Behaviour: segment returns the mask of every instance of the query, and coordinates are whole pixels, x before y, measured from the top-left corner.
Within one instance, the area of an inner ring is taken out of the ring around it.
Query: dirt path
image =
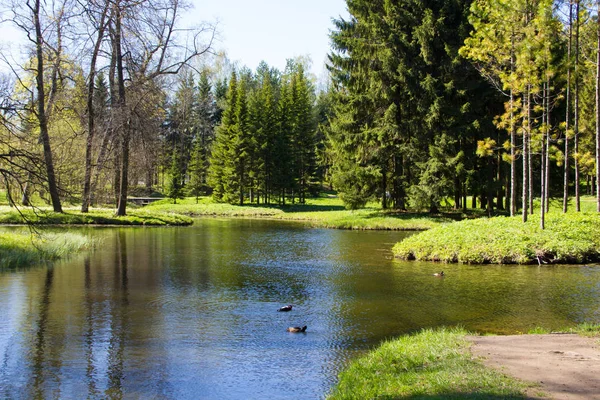
[[[468,338],[474,343],[471,349],[474,355],[483,358],[484,364],[498,369],[507,374],[523,380],[538,383],[539,387],[531,389],[528,394],[532,398],[540,399],[571,400],[581,400],[600,399],[600,345],[597,339],[588,338],[573,334],[547,334],[542,335],[480,336],[472,336]]]

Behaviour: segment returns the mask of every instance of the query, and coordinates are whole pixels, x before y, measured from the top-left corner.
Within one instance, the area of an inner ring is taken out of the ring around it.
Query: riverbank
[[[481,264],[491,263],[500,264],[538,264],[567,263],[578,264],[600,261],[600,213],[552,213],[547,216],[545,230],[539,229],[539,216],[533,216],[524,224],[520,217],[499,217],[460,221],[452,224],[443,225],[410,237],[395,245],[393,249],[394,256],[401,259]]]
[[[64,213],[56,213],[47,208],[27,208],[23,207],[18,209],[6,206],[0,206],[0,223],[5,225],[12,224],[60,225],[134,225],[157,226],[184,226],[193,224],[193,219],[187,216],[174,213],[151,211],[143,209],[129,209],[126,216],[117,217],[114,210],[97,208],[87,213],[81,213],[78,209],[65,208]]]
[[[397,398],[430,398],[509,399],[542,398],[565,399],[592,399],[600,393],[600,386],[596,372],[600,366],[600,354],[597,337],[600,333],[600,325],[584,325],[568,331],[574,333],[497,336],[473,336],[458,328],[427,329],[413,335],[405,336],[388,342],[351,363],[339,376],[339,380],[328,399]]]
[[[61,234],[51,233],[28,233],[2,232],[0,235],[0,268],[15,268],[24,267],[38,263],[57,260],[84,249],[92,246],[90,238],[80,234],[66,232]]]
[[[487,367],[473,359],[469,350],[470,342],[467,337],[467,332],[458,328],[445,328],[435,330],[427,329],[413,335],[405,336],[386,342],[366,355],[354,361],[340,374],[338,382],[328,399],[415,398],[457,398],[484,399],[522,399],[528,385],[493,369]]]

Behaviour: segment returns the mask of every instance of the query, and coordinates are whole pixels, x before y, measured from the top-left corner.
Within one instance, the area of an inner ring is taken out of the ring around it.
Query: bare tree
[[[107,24],[107,17],[110,6],[110,2],[106,0],[100,6],[100,16],[98,21],[96,17],[96,8],[91,8],[96,5],[93,1],[89,1],[84,14],[95,28],[95,32],[96,36],[91,56],[88,76],[87,93],[87,131],[85,162],[84,187],[83,191],[81,212],[88,212],[91,200],[92,187],[91,183],[92,169],[92,155],[95,132],[95,125],[94,94],[96,75],[96,67]]]
[[[63,27],[67,22],[68,18],[67,13],[70,8],[69,0],[56,1],[49,4],[38,0],[32,0],[20,1],[12,0],[6,2],[9,9],[9,17],[1,22],[11,24],[22,32],[30,46],[30,58],[19,67],[15,67],[3,56],[4,63],[8,63],[21,89],[26,92],[34,105],[30,110],[35,117],[39,131],[39,142],[42,146],[45,169],[45,179],[53,208],[55,212],[62,212],[62,208],[49,131],[49,122],[62,79],[61,72],[61,65],[63,61]],[[21,71],[33,76],[35,83],[31,84],[26,77],[21,76]]]
[[[127,102],[127,92],[141,89],[151,81],[160,80],[161,76],[178,73],[185,65],[189,65],[192,60],[210,50],[214,36],[214,27],[208,27],[191,31],[177,29],[176,23],[183,9],[180,0],[148,0],[142,1],[114,0],[110,24],[110,39],[115,58],[117,96],[116,107],[118,114],[116,121],[120,139],[120,160],[119,191],[116,215],[125,215],[128,189],[129,154],[132,131],[132,111]],[[208,41],[200,42],[205,33],[209,34]]]

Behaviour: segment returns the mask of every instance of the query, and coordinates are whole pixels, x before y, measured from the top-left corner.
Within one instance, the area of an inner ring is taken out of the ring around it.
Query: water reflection
[[[96,230],[93,234],[105,236],[103,244],[96,251],[53,266],[0,274],[0,398],[205,398],[209,399],[323,397],[346,361],[388,338],[425,327],[457,324],[483,332],[521,332],[537,326],[558,328],[600,318],[597,299],[600,295],[600,267],[562,267],[445,266],[447,276],[441,279],[431,276],[441,266],[428,263],[405,263],[391,260],[391,246],[405,234],[392,232],[356,232],[308,229],[300,225],[262,221],[203,220],[191,228]],[[286,327],[308,325],[308,333],[300,335],[287,333]],[[275,311],[283,304],[294,304],[294,310],[286,314]]]

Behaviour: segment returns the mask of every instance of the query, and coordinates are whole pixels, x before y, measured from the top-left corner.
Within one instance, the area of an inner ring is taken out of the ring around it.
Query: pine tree
[[[246,191],[249,184],[249,173],[251,153],[251,145],[249,131],[249,119],[247,93],[247,79],[241,79],[237,87],[237,91],[236,100],[234,104],[234,123],[229,131],[231,135],[225,163],[225,170],[228,176],[225,186],[225,198],[227,202],[243,205]]]
[[[474,160],[475,140],[489,124],[491,117],[484,110],[490,107],[491,96],[474,69],[457,53],[469,31],[465,13],[471,1],[378,1],[352,0],[347,2],[351,19],[335,21],[337,29],[331,36],[335,52],[330,56],[335,100],[335,115],[331,122],[330,140],[335,142],[333,164],[355,163],[356,169],[375,170],[376,174],[356,174],[365,177],[377,176],[379,181],[373,194],[381,199],[382,207],[388,208],[390,199],[396,208],[405,208],[409,199],[416,205],[425,204],[432,210],[436,209],[443,194],[455,192],[455,198],[460,198],[467,179],[465,149],[470,150],[470,159]],[[421,190],[424,186],[437,185],[434,191]],[[343,168],[333,167],[334,173],[343,173]],[[453,168],[438,168],[442,165]]]
[[[294,121],[291,141],[293,146],[292,153],[294,161],[294,167],[293,176],[297,182],[296,186],[300,203],[305,203],[306,193],[314,177],[316,167],[315,152],[315,126],[313,118],[313,95],[309,83],[304,74],[304,70],[301,64],[298,64],[294,73],[292,81],[292,114]]]
[[[167,196],[172,199],[174,204],[176,204],[177,200],[183,198],[183,176],[179,153],[176,147],[174,147],[171,156],[171,161],[169,171],[169,178],[167,188]]]

